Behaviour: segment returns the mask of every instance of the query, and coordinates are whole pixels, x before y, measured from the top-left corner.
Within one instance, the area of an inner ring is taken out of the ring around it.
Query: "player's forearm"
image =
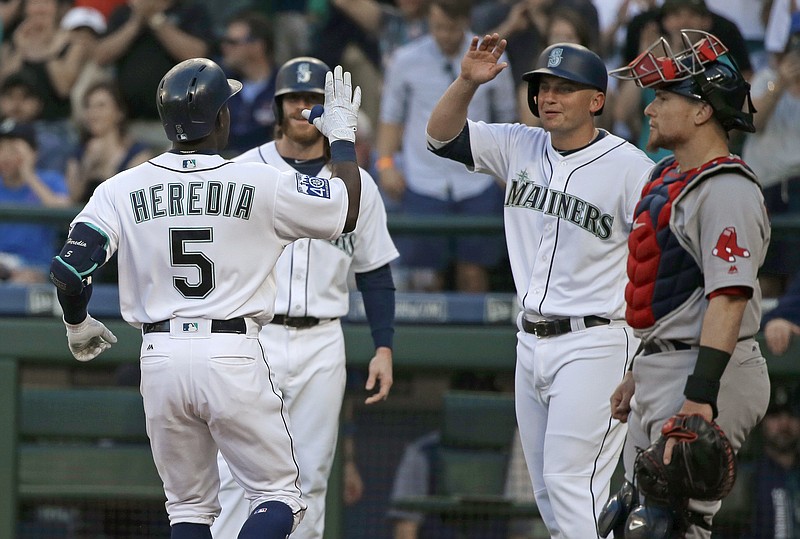
[[[688,377],[684,391],[687,401],[682,409],[684,413],[691,410],[702,409],[691,403],[711,406],[712,418],[718,416],[717,399],[720,387],[720,382],[738,340],[741,322],[749,298],[739,295],[719,295],[710,299],[708,308],[704,316],[698,355],[693,373]]]
[[[445,142],[453,139],[461,132],[467,120],[468,107],[479,86],[475,83],[458,77],[448,88],[436,105],[432,112],[427,125],[427,134],[435,140]]]
[[[701,332],[700,345],[705,346],[732,353],[738,340],[740,328],[748,298],[730,295],[719,295],[710,300],[704,318]]]
[[[348,207],[343,234],[355,230],[360,209],[361,187],[360,171],[356,161],[354,143],[343,140],[337,140],[331,143],[331,158],[330,167],[333,176],[339,178],[344,182],[348,197]]]
[[[92,286],[90,282],[84,288],[79,295],[69,295],[57,288],[57,298],[62,309],[64,321],[70,324],[78,324],[84,321],[88,314],[88,304],[91,296]]]
[[[383,347],[391,349],[393,344],[395,307],[395,288],[390,266],[387,264],[370,272],[356,273],[355,277],[358,290],[362,293],[366,316],[370,327],[373,340],[376,349]]]

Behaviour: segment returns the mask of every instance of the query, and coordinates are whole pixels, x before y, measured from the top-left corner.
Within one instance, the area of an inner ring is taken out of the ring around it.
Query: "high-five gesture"
[[[353,92],[350,72],[343,72],[342,66],[336,66],[333,72],[327,72],[325,86],[325,103],[323,108],[316,104],[311,110],[303,110],[301,114],[332,142],[336,140],[346,140],[354,143],[359,108],[361,103],[361,89],[357,86]]]
[[[502,39],[495,33],[490,35],[486,34],[482,40],[477,36],[473,36],[470,46],[461,63],[461,78],[478,84],[482,84],[493,79],[504,69],[509,66],[507,62],[498,62],[505,50],[507,43],[506,39]]]

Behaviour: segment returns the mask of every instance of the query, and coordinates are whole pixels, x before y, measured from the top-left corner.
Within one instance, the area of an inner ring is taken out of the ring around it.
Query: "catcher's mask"
[[[284,95],[292,93],[312,93],[324,96],[326,74],[330,69],[327,64],[317,58],[309,57],[298,57],[289,60],[280,67],[276,76],[274,99],[274,111],[277,125],[281,125],[283,118],[282,102]]]
[[[737,129],[748,132],[754,132],[753,115],[755,111],[749,94],[750,86],[728,53],[728,48],[715,36],[704,31],[687,29],[680,32],[682,42],[685,48],[678,52],[674,52],[664,37],[660,38],[626,66],[610,71],[610,75],[622,80],[633,80],[640,87],[661,89],[706,102],[713,108],[715,117],[726,131]],[[746,102],[747,110],[743,110]]]
[[[605,94],[607,90],[607,80],[608,74],[603,60],[594,52],[578,44],[566,43],[557,43],[546,48],[539,56],[535,69],[524,74],[522,78],[528,82],[528,105],[534,116],[539,117],[538,106],[537,102],[541,77],[543,74],[558,77],[596,89]],[[602,106],[594,115],[600,115],[603,110]]]
[[[223,70],[214,61],[204,58],[193,58],[181,62],[168,71],[161,80],[157,92],[157,108],[167,137],[174,142],[188,142],[201,139],[212,133],[219,113],[228,100],[242,88],[242,83],[233,79],[227,79]]]
[[[629,515],[638,504],[639,500],[638,492],[635,486],[629,481],[625,481],[618,492],[611,497],[606,503],[601,512],[598,519],[598,531],[601,537],[605,538],[613,531],[615,537],[622,538],[625,524]]]

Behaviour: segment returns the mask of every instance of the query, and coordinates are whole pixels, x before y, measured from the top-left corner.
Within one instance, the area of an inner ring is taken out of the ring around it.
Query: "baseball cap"
[[[17,138],[26,141],[33,149],[37,149],[37,140],[35,127],[29,123],[24,123],[16,122],[13,120],[5,120],[0,125],[0,139],[7,138]]]
[[[80,28],[89,28],[97,34],[101,35],[105,33],[107,28],[106,21],[101,12],[94,8],[81,6],[74,7],[65,13],[61,20],[60,27],[65,30],[72,30]]]
[[[710,12],[704,0],[665,0],[661,7],[661,14],[663,15],[671,13],[683,7],[688,7],[700,14],[707,14]]]
[[[41,98],[41,93],[33,77],[29,71],[23,70],[11,74],[6,78],[0,86],[0,94],[4,94],[10,89],[19,87],[23,88],[32,94],[34,94]]]
[[[777,414],[785,412],[794,415],[800,415],[800,410],[798,410],[797,393],[797,387],[789,384],[773,384],[771,391],[767,414]]]

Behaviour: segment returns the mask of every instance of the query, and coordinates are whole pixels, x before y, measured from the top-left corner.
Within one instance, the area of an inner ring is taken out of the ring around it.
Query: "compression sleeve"
[[[70,324],[78,324],[84,321],[88,314],[88,304],[92,294],[92,288],[91,279],[88,279],[88,284],[86,284],[78,295],[69,295],[60,289],[56,289],[58,301],[62,308],[64,317],[64,321]]]
[[[355,274],[357,288],[361,292],[367,317],[375,347],[385,347],[392,348],[393,344],[395,308],[395,288],[390,266],[387,264],[371,271]]]
[[[463,163],[465,165],[471,169],[474,168],[474,160],[472,154],[470,142],[468,124],[465,124],[460,133],[453,140],[443,143],[436,141],[429,136],[427,146],[430,151],[439,156]]]

